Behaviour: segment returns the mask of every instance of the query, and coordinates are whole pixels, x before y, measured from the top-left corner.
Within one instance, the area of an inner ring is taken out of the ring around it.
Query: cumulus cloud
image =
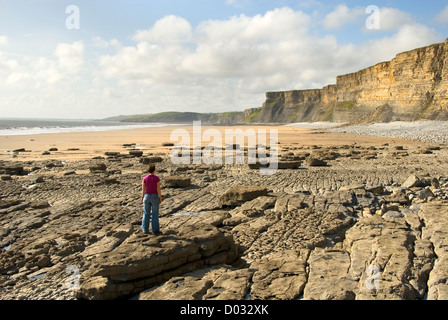
[[[349,8],[344,4],[342,5],[338,5],[335,10],[327,14],[323,22],[324,27],[328,29],[338,29],[347,24],[357,22],[359,23],[365,15],[365,8],[358,7],[354,8]]]
[[[394,8],[382,7],[384,8],[380,8],[380,30],[398,30],[408,25],[412,25],[416,24],[414,20],[410,14]]]
[[[395,53],[428,44],[438,39],[435,31],[425,26],[413,23],[410,16],[398,10],[386,8],[383,11],[383,28],[398,30],[392,37],[367,42],[356,46],[351,44],[340,44],[335,36],[330,35],[319,37],[312,35],[309,29],[312,23],[312,17],[301,11],[296,11],[290,8],[282,8],[269,11],[264,14],[250,17],[245,15],[235,16],[225,20],[211,20],[202,22],[193,28],[184,18],[169,16],[157,21],[152,28],[145,31],[137,31],[134,37],[137,45],[123,47],[114,54],[102,56],[99,63],[106,78],[114,78],[127,83],[179,85],[190,85],[203,83],[203,87],[196,86],[190,90],[208,90],[213,86],[230,85],[237,91],[262,94],[263,91],[308,88],[325,85],[334,82],[337,75],[358,70],[384,60],[393,58]],[[354,16],[366,18],[364,9],[350,8],[341,4],[325,20],[327,26],[342,27],[341,21],[346,22]],[[169,41],[161,41],[169,35],[173,35]],[[365,24],[361,19],[359,30]]]
[[[1,75],[2,71],[5,73],[10,72],[15,69],[18,65],[18,64],[17,60],[9,58],[7,55],[1,52],[0,53],[0,73]]]
[[[22,56],[18,55],[17,58],[10,58],[8,54],[0,52],[0,77],[2,74],[4,82],[12,88],[12,86],[27,88],[27,90],[39,89],[48,84],[53,85],[58,84],[69,79],[74,79],[73,75],[80,71],[84,63],[84,46],[82,42],[75,42],[71,44],[67,43],[59,43],[55,49],[54,53],[54,57],[42,57]],[[3,75],[1,69],[4,70]]]
[[[390,36],[379,39],[373,42],[370,42],[366,45],[370,48],[376,48],[376,51],[382,51],[382,55],[388,60],[393,58],[398,53],[410,50],[443,41],[443,40],[435,31],[435,30],[424,25],[418,24],[406,24],[398,29],[396,33]]]
[[[213,20],[202,22],[194,29],[188,27],[184,19],[171,17],[161,19],[147,32],[138,31],[134,37],[138,42],[135,46],[125,47],[120,50],[114,55],[103,56],[100,60],[104,73],[107,77],[123,77],[129,80],[145,80],[149,82],[182,82],[200,81],[198,78],[221,79],[243,78],[248,79],[259,76],[271,77],[274,68],[279,72],[288,71],[291,66],[290,56],[292,51],[301,49],[307,40],[307,32],[311,18],[301,11],[295,11],[289,8],[283,8],[267,12],[265,15],[257,15],[253,17],[242,15],[233,17],[227,20]],[[157,36],[154,30],[159,30],[158,26],[168,21],[177,21],[182,28],[174,27],[170,30],[160,31],[163,36]],[[186,35],[186,39],[194,39],[193,45],[181,46],[185,39],[177,36],[182,34]],[[167,32],[175,35],[169,42],[155,41],[160,38],[164,38]]]
[[[366,12],[366,7],[358,7],[350,8],[343,4],[337,6],[334,10],[326,15],[323,21],[323,26],[327,29],[340,29],[347,25],[358,25],[360,29],[364,28],[366,20],[371,12]],[[383,7],[379,8],[380,26],[380,30],[397,30],[409,24],[416,24],[411,14],[408,13],[395,8]]]
[[[84,63],[84,45],[82,41],[78,41],[71,44],[63,43],[58,44],[55,53],[56,58],[57,56],[59,66],[61,69],[70,73],[74,73],[78,72]]]
[[[44,85],[49,84],[55,84],[62,80],[63,76],[60,71],[57,64],[54,60],[44,57],[39,57],[35,58],[25,58],[21,61],[14,60],[14,68],[11,68],[7,75],[5,83],[11,86],[20,86],[27,87],[27,89],[32,90],[36,88],[40,88]]]
[[[170,15],[158,20],[152,28],[148,30],[138,30],[133,38],[137,41],[146,41],[155,43],[168,44],[176,44],[184,42],[191,40],[192,34],[192,27],[188,21],[184,18],[172,15]]]
[[[8,45],[8,37],[6,36],[0,36],[0,46],[4,46]]]
[[[118,48],[121,47],[121,43],[117,39],[113,39],[109,41],[107,41],[98,36],[91,38],[92,45],[95,47],[101,48],[116,47]]]
[[[448,24],[448,6],[447,6],[435,17],[435,21],[438,23],[443,24]]]
[[[181,70],[191,75],[197,75],[209,77],[244,78],[251,78],[255,76],[272,75],[274,65],[281,71],[284,64],[288,61],[288,56],[279,55],[279,51],[288,51],[292,49],[307,36],[307,29],[310,22],[309,16],[303,13],[284,8],[268,12],[264,16],[258,15],[251,18],[243,15],[224,21],[208,21],[199,25],[196,32],[198,38],[196,50],[185,57],[180,66]]]

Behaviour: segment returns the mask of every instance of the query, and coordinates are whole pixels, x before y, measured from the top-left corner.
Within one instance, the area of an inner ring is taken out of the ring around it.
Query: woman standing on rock
[[[159,206],[162,202],[162,197],[160,183],[160,178],[155,175],[156,169],[154,165],[148,165],[147,172],[150,174],[143,178],[142,185],[142,196],[143,210],[142,229],[144,233],[149,233],[149,224],[151,219],[151,224],[152,230],[154,234],[160,234],[159,223]],[[152,218],[151,215],[151,210],[152,212]]]

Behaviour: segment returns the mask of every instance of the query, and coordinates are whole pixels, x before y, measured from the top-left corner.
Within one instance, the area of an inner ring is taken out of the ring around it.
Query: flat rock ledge
[[[170,223],[169,219],[163,222],[171,226],[162,235],[156,236],[148,235],[141,232],[137,232],[128,237],[117,249],[97,256],[92,266],[82,275],[86,280],[75,295],[80,299],[98,300],[113,299],[129,296],[143,291],[170,279],[206,266],[222,264],[232,264],[238,256],[238,248],[231,235],[226,235],[213,225],[222,220],[227,215],[218,213],[210,213],[207,218],[199,217],[188,219],[181,219],[177,218]],[[206,223],[211,220],[212,224]]]

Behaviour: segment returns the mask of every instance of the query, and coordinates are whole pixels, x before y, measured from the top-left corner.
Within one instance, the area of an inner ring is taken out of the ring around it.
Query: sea
[[[101,120],[71,119],[42,119],[8,118],[0,118],[0,135],[31,135],[49,133],[83,132],[112,131],[139,128],[161,127],[168,126],[170,124],[156,123],[139,123]]]

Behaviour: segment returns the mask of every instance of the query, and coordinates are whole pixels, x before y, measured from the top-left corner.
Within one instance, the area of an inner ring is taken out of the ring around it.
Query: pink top
[[[157,187],[157,183],[161,181],[160,180],[157,176],[150,174],[143,179],[143,183],[144,183],[146,187],[145,192],[147,194],[158,194]]]

